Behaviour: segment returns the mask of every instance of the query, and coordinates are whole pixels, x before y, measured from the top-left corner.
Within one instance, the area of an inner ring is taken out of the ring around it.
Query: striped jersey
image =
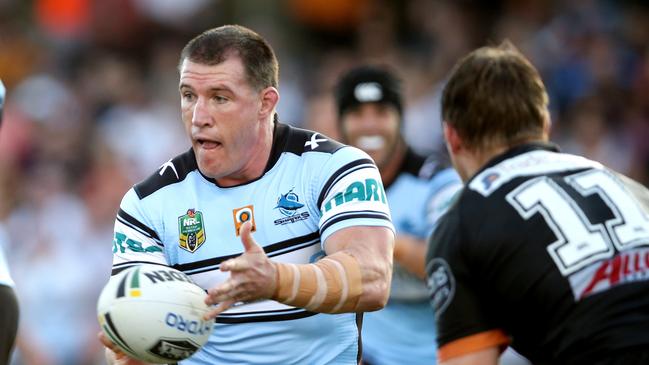
[[[254,238],[273,261],[299,264],[312,263],[323,257],[327,237],[341,229],[352,226],[378,226],[393,229],[386,196],[378,170],[371,159],[361,150],[341,144],[316,132],[295,128],[276,122],[271,154],[263,175],[255,180],[232,187],[222,187],[199,171],[193,149],[164,163],[157,172],[128,191],[123,199],[116,219],[113,249],[113,274],[138,263],[156,263],[170,266],[187,274],[201,287],[208,289],[225,281],[230,274],[219,270],[221,262],[243,253],[238,230],[245,221],[252,220]],[[318,314],[270,300],[236,305],[217,317],[213,333],[207,344],[197,353],[182,364],[335,364],[357,364],[359,332],[356,314]]]

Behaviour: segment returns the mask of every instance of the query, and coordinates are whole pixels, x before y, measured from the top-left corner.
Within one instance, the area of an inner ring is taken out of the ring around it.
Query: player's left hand
[[[238,257],[224,261],[220,267],[220,271],[230,271],[230,278],[223,283],[208,290],[208,296],[205,301],[208,305],[219,304],[203,317],[208,320],[217,316],[235,303],[252,301],[271,297],[275,291],[277,270],[276,266],[267,256],[263,249],[256,243],[251,234],[252,224],[248,221],[241,226],[240,231],[241,240],[244,247],[244,253]]]

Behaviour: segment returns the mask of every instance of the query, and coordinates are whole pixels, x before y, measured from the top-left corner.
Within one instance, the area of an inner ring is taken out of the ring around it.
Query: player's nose
[[[192,116],[192,125],[199,127],[208,126],[212,124],[213,122],[212,118],[209,112],[207,101],[205,98],[199,97],[194,106]]]

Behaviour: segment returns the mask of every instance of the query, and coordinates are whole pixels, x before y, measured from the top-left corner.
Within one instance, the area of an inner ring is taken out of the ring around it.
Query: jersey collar
[[[467,185],[472,181],[474,177],[479,175],[483,171],[505,160],[513,157],[518,155],[537,150],[543,150],[553,152],[560,152],[559,146],[551,142],[537,141],[515,146],[498,155],[494,157],[490,160],[471,177],[467,183]]]
[[[263,173],[255,179],[233,186],[223,187],[218,184],[215,179],[207,176],[200,171],[193,148],[190,148],[192,159],[196,169],[201,175],[203,178],[221,188],[231,188],[246,185],[260,179],[276,164],[285,148],[289,132],[289,126],[279,122],[277,114],[274,115],[273,138],[270,156]]]

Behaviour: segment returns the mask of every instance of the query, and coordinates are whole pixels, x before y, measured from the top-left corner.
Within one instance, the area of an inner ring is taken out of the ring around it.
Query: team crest
[[[240,229],[243,224],[244,223],[250,220],[252,221],[252,232],[256,231],[256,225],[254,217],[254,209],[253,205],[249,205],[239,208],[233,209],[233,216],[236,236],[240,236]]]
[[[299,210],[304,207],[304,204],[299,202],[299,196],[291,189],[285,194],[281,194],[277,201],[277,206],[273,209],[278,209],[279,211],[284,217],[276,220],[274,222],[275,225],[282,225],[296,222],[302,220],[308,219],[310,215],[307,211],[299,213]]]
[[[183,249],[193,253],[205,242],[206,237],[202,212],[193,209],[189,209],[186,214],[178,218],[179,232],[179,246]]]

